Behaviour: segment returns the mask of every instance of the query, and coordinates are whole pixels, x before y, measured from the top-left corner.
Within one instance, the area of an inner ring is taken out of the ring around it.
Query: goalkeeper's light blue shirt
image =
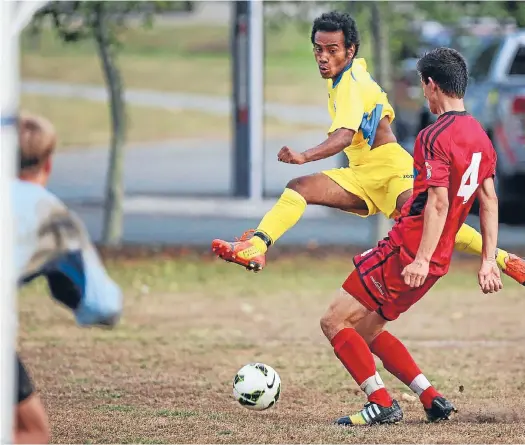
[[[73,311],[78,324],[83,326],[98,325],[115,325],[122,312],[122,293],[118,286],[108,276],[82,222],[75,213],[68,209],[57,197],[41,186],[16,179],[12,184],[12,198],[15,238],[14,255],[16,276],[20,286],[40,276],[44,276],[47,280],[53,298],[60,302]]]

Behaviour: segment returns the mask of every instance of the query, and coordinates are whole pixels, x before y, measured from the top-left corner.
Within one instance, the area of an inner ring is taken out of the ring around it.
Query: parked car
[[[519,30],[508,35],[490,36],[479,40],[477,47],[471,51],[465,53],[469,67],[470,79],[465,101],[467,110],[481,122],[491,139],[498,154],[498,166],[496,183],[500,204],[500,221],[508,223],[525,224],[525,30]],[[436,117],[430,113],[426,104],[421,109],[419,118],[420,130],[435,121]]]
[[[397,140],[404,141],[413,138],[419,129],[419,124],[418,120],[421,113],[421,106],[424,99],[419,76],[416,70],[417,58],[408,58],[401,61],[398,68],[393,84],[393,95],[395,106],[396,116],[395,121],[395,129]]]

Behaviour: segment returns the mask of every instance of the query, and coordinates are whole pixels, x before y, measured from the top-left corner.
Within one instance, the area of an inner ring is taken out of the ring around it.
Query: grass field
[[[231,94],[231,67],[229,26],[204,26],[180,27],[158,24],[151,29],[132,27],[121,35],[123,45],[119,60],[126,88],[149,89],[226,96]],[[326,99],[325,81],[320,78],[312,53],[309,30],[290,25],[279,31],[271,30],[266,33],[265,88],[265,98],[269,101],[297,104],[310,104],[324,106]],[[26,32],[22,41],[21,69],[23,78],[38,79],[79,83],[103,84],[103,79],[95,49],[91,40],[67,45],[58,40],[50,29],[45,29],[37,45]],[[372,62],[368,56],[371,50],[367,36],[362,34],[361,55]]]
[[[60,149],[83,146],[108,144],[110,140],[110,124],[109,109],[106,103],[77,99],[25,94],[21,96],[21,107],[35,113],[44,115],[55,124],[60,140],[59,145]],[[131,143],[188,138],[194,138],[215,140],[229,138],[231,134],[232,123],[230,116],[219,116],[209,113],[182,109],[170,110],[128,105],[127,112],[128,123],[127,141]],[[296,124],[281,121],[275,118],[267,117],[264,125],[265,136],[270,137],[291,134],[303,131],[311,131],[316,126]]]
[[[125,312],[121,324],[113,331],[77,328],[66,311],[51,302],[37,285],[25,290],[20,299],[20,341],[22,357],[26,360],[50,414],[53,443],[503,443],[525,443],[525,380],[524,289],[506,281],[504,290],[496,296],[485,296],[477,290],[475,266],[454,261],[451,274],[443,279],[430,294],[390,328],[404,340],[431,381],[461,410],[449,423],[426,425],[419,403],[400,400],[406,419],[396,426],[353,429],[341,429],[330,424],[337,416],[361,408],[364,398],[333,353],[332,348],[322,336],[318,321],[349,269],[350,259],[336,254],[328,256],[284,255],[272,260],[264,272],[255,276],[238,267],[194,255],[171,257],[145,253],[142,257],[107,260],[112,274],[125,289]],[[241,366],[252,361],[262,361],[276,368],[282,379],[282,395],[277,407],[261,413],[245,410],[231,398],[232,377]],[[398,400],[407,389],[383,370],[384,381]]]

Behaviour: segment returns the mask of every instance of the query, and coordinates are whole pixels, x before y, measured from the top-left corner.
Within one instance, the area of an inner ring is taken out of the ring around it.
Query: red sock
[[[441,394],[432,386],[430,386],[422,392],[419,396],[419,398],[421,402],[425,408],[430,409],[432,406],[432,402],[435,397],[441,396]]]
[[[441,395],[436,390],[425,377],[402,342],[387,331],[382,331],[374,340],[370,345],[371,352],[381,359],[386,370],[396,377],[400,380],[419,396],[420,400],[426,409],[431,408],[433,398]]]
[[[370,350],[364,339],[352,328],[345,328],[338,332],[332,340],[331,343],[334,348],[334,352],[360,387],[365,383],[369,383],[363,389],[367,394],[369,401],[385,407],[392,406],[392,399],[383,384],[376,370],[374,359]]]

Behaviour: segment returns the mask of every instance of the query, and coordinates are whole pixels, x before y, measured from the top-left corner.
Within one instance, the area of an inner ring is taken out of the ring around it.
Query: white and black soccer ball
[[[234,377],[233,382],[233,396],[241,405],[249,409],[262,411],[275,405],[280,396],[281,390],[281,380],[277,372],[270,366],[260,363],[250,363],[241,368]]]

